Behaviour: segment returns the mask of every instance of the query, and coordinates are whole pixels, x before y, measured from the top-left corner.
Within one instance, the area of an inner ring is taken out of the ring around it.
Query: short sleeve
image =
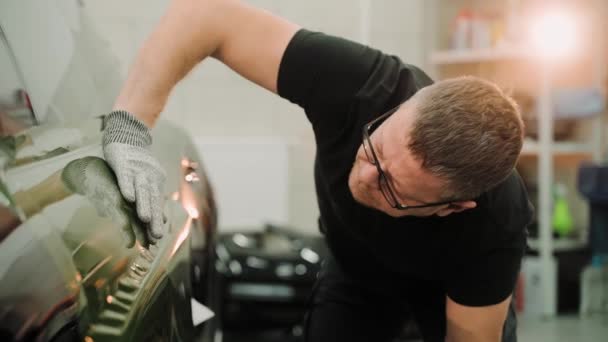
[[[517,248],[504,248],[490,251],[484,255],[477,256],[474,260],[470,260],[454,268],[447,282],[447,294],[450,299],[460,304],[467,306],[486,306],[500,303],[513,293],[520,269],[524,250]]]
[[[363,86],[368,79],[375,65],[384,56],[381,52],[364,45],[345,39],[307,30],[301,28],[291,40],[283,56],[279,70],[277,85],[279,95],[284,98],[302,107],[313,124],[318,120],[318,116],[337,111],[344,112],[357,93]]]

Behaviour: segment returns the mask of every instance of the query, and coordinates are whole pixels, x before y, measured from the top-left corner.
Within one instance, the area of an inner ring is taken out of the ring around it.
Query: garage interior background
[[[280,144],[288,148],[287,159],[282,161],[266,158],[273,166],[285,161],[287,192],[276,181],[276,172],[266,176],[261,172],[248,179],[256,179],[254,186],[262,183],[273,193],[287,198],[287,207],[282,207],[268,195],[261,199],[256,191],[239,191],[244,202],[253,203],[269,200],[264,206],[275,221],[285,218],[288,225],[315,234],[318,214],[313,179],[314,139],[310,125],[300,108],[244,80],[217,61],[209,59],[196,68],[175,89],[163,114],[163,118],[181,125],[195,137],[218,142],[238,141],[270,146],[277,154],[277,159],[282,157]],[[346,0],[328,1],[315,0],[303,2],[271,0],[249,2],[287,18],[307,28],[366,42],[386,52],[399,55],[403,60],[426,68],[430,49],[429,32],[424,19],[428,14],[428,2],[423,0],[353,1]],[[106,1],[86,1],[85,9],[96,24],[96,29],[108,42],[113,55],[118,57],[123,75],[133,60],[138,48],[160,18],[167,4],[165,0],[135,0],[131,1],[110,0]],[[243,219],[236,219],[237,210],[228,210],[232,215],[225,215],[221,207],[225,202],[229,207],[231,202],[222,200],[222,196],[231,196],[221,189],[223,184],[214,178],[213,161],[203,154],[212,182],[216,185],[221,218],[221,226],[243,225]],[[241,168],[248,171],[250,163]],[[262,171],[258,165],[254,170]]]
[[[300,108],[244,80],[213,59],[208,59],[193,70],[175,89],[163,114],[163,118],[182,126],[203,144],[238,143],[268,145],[278,153],[277,160],[267,159],[287,170],[282,179],[288,184],[286,194],[282,189],[282,182],[269,190],[273,193],[287,198],[286,207],[277,206],[278,201],[268,204],[275,207],[266,210],[272,219],[306,231],[315,232],[317,215],[312,170],[314,155],[314,140],[309,124]],[[346,0],[294,2],[274,0],[252,0],[251,3],[291,20],[307,28],[341,36],[368,44],[386,52],[398,55],[407,63],[418,65],[435,78],[468,73],[479,74],[499,81],[502,85],[515,90],[527,90],[537,88],[537,83],[527,81],[538,77],[538,72],[532,69],[517,70],[516,80],[505,78],[515,69],[475,64],[444,67],[436,58],[436,51],[446,48],[448,36],[458,11],[464,8],[480,9],[503,15],[510,7],[543,1],[503,0],[499,1],[443,0],[416,0],[350,1]],[[117,58],[123,76],[145,38],[155,26],[165,9],[167,0],[137,0],[129,1],[109,0],[105,1],[85,1],[85,10],[91,18],[99,35],[108,42],[111,54]],[[597,69],[588,70],[571,68],[570,74],[578,74],[576,82],[595,82],[588,77],[596,77],[605,82],[605,56]],[[606,18],[606,3],[600,0],[552,1],[556,3],[576,3],[600,9],[597,13]],[[231,208],[225,226],[243,225],[253,217],[235,218],[236,210]],[[586,222],[585,210],[574,210],[577,222]],[[584,209],[584,201],[572,195],[575,208]],[[221,199],[222,193],[231,196],[230,191],[220,191],[218,202],[230,205],[231,201]],[[240,195],[258,199],[254,190]],[[263,179],[277,179],[260,172],[255,174]],[[606,48],[599,38],[593,48]],[[222,187],[222,180],[214,180],[218,187]],[[595,65],[586,63],[588,58],[578,65]],[[594,50],[590,57],[598,58]],[[215,171],[210,167],[211,179]],[[274,183],[260,181],[267,186]],[[259,165],[254,171],[263,171]],[[590,37],[576,37],[582,40]]]
[[[220,209],[220,230],[255,228],[267,220],[292,227],[305,233],[316,234],[318,213],[313,180],[314,138],[307,119],[300,108],[244,80],[215,60],[208,59],[175,88],[162,117],[183,127],[196,139],[215,188]],[[502,14],[512,6],[543,2],[539,0],[507,0],[493,1],[471,0],[342,0],[297,2],[276,0],[249,0],[251,4],[264,8],[308,28],[352,39],[399,56],[407,63],[418,65],[435,78],[472,73],[489,77],[514,90],[539,95],[539,71],[529,66],[524,69],[502,64],[502,57],[490,53],[473,56],[474,63],[457,59],[462,57],[440,52],[448,48],[449,35],[461,9],[477,9]],[[143,41],[155,26],[167,6],[168,0],[81,0],[85,12],[94,24],[93,31],[105,41],[108,54],[114,56],[123,79]],[[600,117],[575,123],[568,132],[569,139],[585,143],[587,137],[593,141],[582,149],[576,144],[557,145],[554,173],[556,182],[563,183],[568,191],[566,197],[576,227],[588,226],[587,204],[576,189],[576,168],[582,160],[600,159],[603,154],[606,128]],[[608,2],[604,0],[556,1],[544,2],[574,4],[592,10],[599,25],[596,31],[577,37],[584,46],[578,48],[587,54],[573,67],[565,70],[558,81],[563,86],[600,86],[605,92],[608,55],[606,40],[608,12]],[[605,337],[607,324],[605,317],[592,325],[574,325],[573,321],[554,321],[548,333],[528,333],[526,340],[571,340],[586,332]],[[542,172],[536,169],[536,162],[547,150],[530,144],[522,157],[521,172],[533,179]],[[555,250],[567,252],[580,247],[585,235],[582,230],[566,239],[556,240]],[[546,259],[537,265],[539,276],[548,277],[555,276],[555,266]],[[536,288],[541,297],[559,290],[554,288]],[[603,291],[593,300],[608,301],[608,290]],[[539,312],[547,312],[547,301],[537,304]],[[512,57],[519,58],[527,51],[512,51]],[[264,155],[264,163],[259,162],[258,155]],[[234,183],[240,173],[241,183]],[[545,255],[553,255],[550,249]]]

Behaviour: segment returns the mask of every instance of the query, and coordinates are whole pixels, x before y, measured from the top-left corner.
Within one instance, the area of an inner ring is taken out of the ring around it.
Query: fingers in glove
[[[135,182],[134,178],[129,171],[124,172],[120,172],[116,174],[120,190],[123,196],[127,201],[131,202],[135,202],[136,200]]]
[[[156,212],[155,211],[152,215],[152,219],[149,225],[149,236],[151,240],[158,240],[162,238],[164,233],[163,225],[164,227],[162,215]]]
[[[149,185],[145,177],[141,177],[136,179],[136,203],[137,213],[139,217],[142,221],[146,223],[150,223],[152,218],[151,197]]]
[[[134,217],[131,221],[131,226],[135,236],[137,240],[141,245],[141,246],[145,248],[149,248],[150,242],[146,233],[146,229],[145,228],[146,224],[142,222],[135,218]]]
[[[164,205],[162,197],[158,190],[153,189],[151,192],[150,205],[152,209],[152,219],[149,226],[150,230],[150,236],[154,239],[159,239],[163,237],[164,231],[164,222],[166,222],[163,218],[163,209]]]

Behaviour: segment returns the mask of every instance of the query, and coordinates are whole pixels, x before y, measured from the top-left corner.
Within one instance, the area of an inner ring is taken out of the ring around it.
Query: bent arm
[[[279,17],[236,0],[173,0],[158,26],[145,42],[138,54],[114,106],[114,110],[125,110],[133,114],[151,128],[165,105],[171,90],[197,64],[209,56],[213,56],[244,77],[273,92],[277,92],[277,76],[282,56],[289,42],[299,27]]]

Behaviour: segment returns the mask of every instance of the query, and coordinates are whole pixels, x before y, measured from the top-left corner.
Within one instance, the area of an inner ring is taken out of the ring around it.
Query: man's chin
[[[366,207],[373,208],[370,203],[369,198],[365,196],[365,194],[364,189],[358,188],[355,186],[357,185],[353,186],[349,181],[349,189],[354,200],[358,203]]]
[[[363,205],[368,206],[364,199],[363,197],[362,199],[360,192],[356,191],[353,191],[352,187],[350,190],[350,191],[353,198],[356,202]]]

